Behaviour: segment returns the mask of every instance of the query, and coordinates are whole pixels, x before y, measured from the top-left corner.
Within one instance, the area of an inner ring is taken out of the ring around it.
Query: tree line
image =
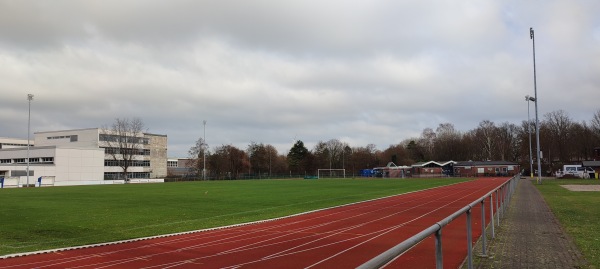
[[[251,142],[245,150],[231,145],[222,145],[209,150],[208,146],[200,137],[189,151],[190,166],[199,178],[205,163],[209,178],[216,179],[260,178],[289,176],[296,177],[315,175],[318,168],[345,169],[350,176],[357,175],[360,170],[384,166],[391,162],[397,165],[411,165],[418,162],[434,160],[439,161],[474,161],[499,160],[519,163],[523,169],[529,171],[529,142],[531,136],[532,158],[536,163],[535,121],[522,121],[520,125],[508,122],[496,123],[489,120],[483,120],[473,129],[466,131],[457,131],[453,123],[441,123],[435,128],[425,128],[419,137],[408,138],[383,150],[377,149],[373,143],[363,146],[352,146],[336,138],[325,141],[320,141],[311,149],[307,149],[302,140],[297,140],[287,153],[280,153],[270,144]],[[564,164],[596,158],[594,149],[600,147],[600,108],[589,121],[576,122],[563,110],[552,111],[544,115],[540,123],[540,147],[543,154],[541,159],[543,172],[557,171]]]

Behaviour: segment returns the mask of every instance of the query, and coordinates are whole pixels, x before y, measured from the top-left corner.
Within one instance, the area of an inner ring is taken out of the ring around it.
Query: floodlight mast
[[[29,154],[30,148],[30,124],[31,106],[31,102],[33,99],[34,95],[33,94],[29,94],[27,95],[28,105],[28,132],[27,137],[28,135],[27,150],[27,172],[26,170],[27,176],[27,187],[29,187],[30,166]]]
[[[535,49],[535,40],[534,31],[532,27],[530,27],[530,39],[532,40],[533,52],[533,57],[534,79],[535,108],[536,120],[536,135],[537,153],[537,157],[538,173],[537,182],[538,184],[542,184],[541,172],[540,147],[539,127],[538,106],[539,100],[537,94],[536,70]]]

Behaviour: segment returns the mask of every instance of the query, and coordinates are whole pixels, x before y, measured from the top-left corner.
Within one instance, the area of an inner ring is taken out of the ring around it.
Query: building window
[[[14,159],[14,163],[26,163],[25,158],[20,158],[18,159]]]
[[[132,160],[134,161],[130,161],[130,167],[150,167],[150,161],[148,160]],[[123,166],[123,165],[125,161],[123,160],[105,160],[104,162],[104,166],[114,167],[118,167]]]
[[[106,147],[105,150],[105,154],[109,154],[111,155],[116,154],[120,154],[123,152],[130,153],[132,153],[128,155],[150,156],[151,152],[149,149],[134,149],[118,148],[114,148]]]
[[[107,134],[100,134],[99,136],[99,140],[101,141],[114,142],[122,142],[140,144],[145,144],[145,145],[149,144],[149,140],[150,139],[141,137],[133,136],[123,136]]]
[[[30,158],[29,161],[31,163],[39,163],[40,162],[40,158]]]
[[[12,162],[11,159],[0,159],[0,163],[4,163],[2,164],[7,163],[11,163]]]
[[[27,170],[12,170],[11,172],[11,176],[15,177],[26,176],[27,176]],[[34,170],[29,170],[29,176],[34,176]]]
[[[54,159],[53,157],[43,157],[42,159],[42,163],[53,163]]]
[[[64,136],[57,136],[47,137],[48,140],[57,139],[67,139],[71,138],[71,140],[73,136],[76,137],[78,136],[76,135],[68,135]]]
[[[123,175],[123,173],[117,172],[105,172],[104,175],[104,180],[123,180],[125,179]],[[129,179],[136,178],[150,178],[150,173],[146,172],[128,172],[127,174],[127,178]]]

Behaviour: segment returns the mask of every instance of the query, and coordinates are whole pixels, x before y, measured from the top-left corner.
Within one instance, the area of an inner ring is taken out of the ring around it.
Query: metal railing
[[[497,225],[500,226],[500,219],[506,210],[521,175],[516,175],[505,183],[447,217],[397,245],[356,268],[363,269],[379,268],[384,266],[416,245],[435,233],[435,246],[436,268],[440,269],[443,268],[442,229],[451,222],[463,214],[466,214],[467,220],[467,265],[469,269],[473,269],[473,256],[471,214],[472,209],[477,205],[481,204],[482,233],[481,238],[482,252],[482,256],[486,256],[486,237],[485,202],[489,197],[490,209],[490,219],[492,238],[495,238],[494,219],[496,217]],[[494,208],[497,212],[494,218]]]

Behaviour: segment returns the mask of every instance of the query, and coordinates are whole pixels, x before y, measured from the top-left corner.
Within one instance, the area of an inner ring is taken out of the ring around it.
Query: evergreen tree
[[[290,150],[287,156],[288,164],[290,170],[295,172],[299,174],[305,169],[306,158],[309,153],[307,148],[306,148],[301,140],[298,140],[293,146]]]

